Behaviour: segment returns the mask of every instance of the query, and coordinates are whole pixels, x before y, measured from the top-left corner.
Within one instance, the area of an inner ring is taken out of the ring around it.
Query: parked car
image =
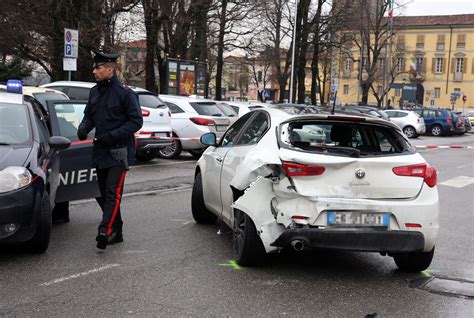
[[[379,108],[371,106],[362,106],[356,105],[358,106],[341,106],[340,109],[345,111],[368,114],[373,116],[379,118],[390,121],[390,120],[389,116],[385,113],[385,111]]]
[[[454,127],[454,134],[458,135],[462,135],[466,132],[466,128],[464,118],[459,114],[454,113],[456,112],[451,112],[452,116],[453,123]]]
[[[171,122],[171,113],[165,103],[159,99],[157,95],[144,89],[135,87],[130,87],[138,96],[139,102],[141,107],[144,122],[141,130],[136,135],[137,145],[136,158],[141,161],[149,161],[153,159],[158,155],[158,151],[172,144],[172,140],[166,138],[172,137]],[[43,85],[43,87],[52,88],[63,92],[69,96],[71,100],[83,100],[87,101],[89,97],[90,89],[97,84],[90,82],[66,81],[60,81]]]
[[[68,148],[71,142],[67,138],[56,136],[51,137],[48,119],[41,104],[31,97],[21,94],[21,82],[15,81],[7,83],[7,90],[15,93],[0,92],[0,243],[24,243],[31,251],[41,253],[46,251],[49,245],[52,222],[52,209],[55,207],[58,187],[60,183],[60,159],[57,151]]]
[[[468,118],[471,125],[471,126],[474,125],[474,111],[470,111],[466,113],[465,116],[466,117]]]
[[[454,133],[455,129],[451,112],[448,110],[442,109],[420,108],[414,108],[413,111],[417,113],[424,119],[426,127],[426,132],[432,134],[433,136],[450,135]]]
[[[226,102],[216,101],[216,105],[220,108],[224,115],[229,118],[230,124],[231,126],[238,118],[238,112],[230,105]]]
[[[296,114],[270,108],[253,111],[245,115],[230,127],[219,143],[213,133],[202,135],[201,142],[209,146],[197,163],[191,204],[193,218],[199,223],[212,223],[221,218],[233,230],[233,251],[235,260],[241,265],[252,265],[258,262],[262,254],[274,252],[287,248],[299,251],[314,248],[326,248],[383,253],[393,257],[398,268],[404,271],[422,271],[431,264],[439,228],[439,209],[436,170],[428,164],[410,143],[399,127],[388,121],[370,117],[322,113],[318,114]],[[314,143],[300,132],[317,127],[327,132],[327,141]],[[299,139],[294,138],[295,133],[300,135]]]
[[[456,111],[453,113],[463,118],[461,119],[463,120],[466,132],[470,131],[472,129],[472,125],[469,118],[466,114],[464,114],[460,111]]]
[[[177,158],[183,150],[190,152],[192,156],[198,158],[207,147],[200,142],[200,137],[204,134],[210,132],[214,132],[220,139],[230,125],[230,120],[217,105],[215,101],[204,100],[199,98],[193,98],[181,96],[165,95],[158,95],[168,106],[172,114],[171,121],[171,125],[174,137],[181,138],[178,140],[173,140],[172,144],[163,149],[159,150],[159,156],[163,158]]]
[[[388,116],[392,122],[399,126],[408,138],[416,138],[425,133],[426,131],[426,127],[423,118],[417,113],[412,111],[400,110],[385,110],[385,112]]]
[[[265,106],[261,105],[257,105],[253,103],[243,102],[236,102],[226,101],[225,103],[229,105],[238,113],[238,117],[240,117],[249,112],[256,109],[259,109],[267,107],[265,104]]]

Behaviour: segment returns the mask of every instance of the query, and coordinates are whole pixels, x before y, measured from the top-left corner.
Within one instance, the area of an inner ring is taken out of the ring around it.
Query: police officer
[[[128,166],[134,162],[135,156],[135,144],[134,133],[142,127],[143,119],[137,96],[133,91],[121,83],[116,75],[118,54],[108,54],[96,52],[92,71],[98,84],[91,89],[89,99],[85,109],[83,119],[78,129],[78,136],[80,140],[85,140],[89,132],[95,128],[95,134],[92,158],[92,164],[96,168],[101,197],[96,199],[103,211],[102,220],[98,228],[97,248],[105,249],[107,245],[123,242],[122,229],[123,225],[120,208],[121,199],[125,177]]]

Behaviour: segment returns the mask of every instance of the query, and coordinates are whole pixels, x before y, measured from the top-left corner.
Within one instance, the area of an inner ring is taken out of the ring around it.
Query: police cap
[[[117,53],[105,53],[94,51],[95,56],[94,57],[94,62],[93,67],[95,68],[105,63],[113,62],[117,62],[117,58],[121,55]]]

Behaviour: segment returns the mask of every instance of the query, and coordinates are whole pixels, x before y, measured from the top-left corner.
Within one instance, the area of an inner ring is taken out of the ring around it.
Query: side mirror
[[[200,137],[200,142],[204,145],[211,146],[215,146],[217,145],[217,141],[215,133],[206,133]]]
[[[50,136],[49,143],[50,147],[55,150],[62,150],[66,149],[70,146],[71,142],[70,140],[64,137],[60,136],[52,136],[51,138]]]

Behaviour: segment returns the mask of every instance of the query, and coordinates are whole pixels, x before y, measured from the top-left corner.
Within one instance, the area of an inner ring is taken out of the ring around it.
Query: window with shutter
[[[444,51],[445,47],[445,35],[438,35],[437,39],[437,43],[436,50],[439,51]]]
[[[465,34],[458,34],[457,39],[457,48],[465,48],[466,36]]]
[[[424,47],[424,35],[418,35],[417,37],[416,48],[419,49],[423,49]]]

